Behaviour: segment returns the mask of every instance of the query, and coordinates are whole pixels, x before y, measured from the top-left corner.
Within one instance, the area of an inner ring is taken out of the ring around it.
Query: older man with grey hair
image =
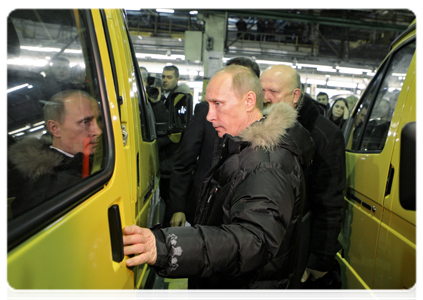
[[[302,242],[298,270],[293,286],[297,288],[304,287],[318,288],[318,284],[314,282],[325,276],[332,277],[326,282],[332,282],[340,289],[339,281],[334,279],[334,272],[338,266],[334,256],[342,248],[337,238],[340,232],[343,215],[342,210],[344,202],[343,195],[346,180],[345,161],[345,144],[342,132],[331,122],[320,114],[315,101],[301,91],[301,83],[299,73],[294,69],[285,65],[276,65],[264,70],[260,78],[263,89],[265,105],[269,107],[283,103],[287,103],[298,112],[298,120],[310,133],[314,141],[316,148],[308,184],[308,195],[306,200],[302,232]],[[322,288],[330,288],[323,284]]]
[[[305,189],[303,168],[310,164],[314,149],[314,145],[308,132],[297,123],[297,113],[292,107],[284,103],[272,107],[269,111],[262,113],[263,97],[260,81],[254,73],[246,67],[234,65],[218,71],[212,78],[206,88],[206,100],[209,104],[208,120],[222,139],[219,149],[215,153],[213,166],[205,178],[197,208],[194,226],[146,229],[135,226],[124,227],[124,255],[139,254],[125,261],[128,266],[146,263],[154,267],[160,276],[176,278],[189,278],[189,288],[213,289],[258,288],[288,288],[295,265]]]

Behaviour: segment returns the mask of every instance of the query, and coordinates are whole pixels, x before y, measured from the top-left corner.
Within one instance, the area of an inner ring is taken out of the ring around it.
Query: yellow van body
[[[89,72],[97,74],[101,92],[101,99],[106,127],[102,130],[109,146],[107,151],[100,155],[108,156],[108,164],[104,169],[111,174],[90,189],[90,183],[103,173],[80,183],[77,188],[79,195],[74,205],[39,225],[30,235],[9,247],[7,262],[7,281],[13,289],[125,289],[143,288],[150,270],[146,265],[130,269],[126,267],[126,257],[114,260],[111,232],[112,223],[108,210],[114,207],[120,222],[120,228],[114,228],[118,233],[125,226],[135,224],[146,227],[158,223],[159,203],[159,170],[158,149],[154,135],[155,131],[154,126],[150,126],[151,137],[147,140],[143,134],[143,126],[152,125],[152,112],[147,103],[139,72],[127,30],[124,11],[111,9],[102,10],[94,9],[89,11],[68,10],[69,15],[73,15],[77,26],[82,49],[85,49],[84,43],[92,43],[86,48],[95,48],[93,67]],[[8,223],[10,231],[26,221],[19,218]],[[144,113],[139,109],[144,104]],[[87,71],[88,81],[92,81]],[[123,251],[122,245],[116,247]],[[88,33],[90,38],[83,37]]]
[[[370,108],[371,103],[378,101],[378,93],[387,92],[384,97],[396,89],[389,89],[397,84],[396,105],[391,100],[392,112],[389,128],[384,143],[376,150],[371,150],[365,146],[358,148],[351,147],[352,141],[352,125],[344,131],[347,146],[346,157],[347,182],[345,193],[345,206],[343,226],[339,239],[344,248],[336,255],[341,267],[343,288],[352,289],[410,289],[416,284],[416,210],[402,207],[400,197],[400,179],[404,174],[400,172],[402,132],[405,125],[416,121],[416,57],[415,48],[416,28],[414,22],[393,44],[390,52],[353,111],[353,117],[364,107],[369,110],[368,125],[371,121]],[[388,83],[395,76],[399,76],[400,84]],[[402,64],[403,72],[394,72]],[[400,54],[406,51],[406,55]]]

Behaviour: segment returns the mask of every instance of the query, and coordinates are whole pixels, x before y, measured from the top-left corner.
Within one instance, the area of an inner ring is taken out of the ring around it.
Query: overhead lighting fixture
[[[347,74],[351,74],[360,75],[364,73],[372,72],[372,70],[368,69],[351,68],[345,67],[341,67],[337,66],[336,69],[338,69],[340,73]]]
[[[174,12],[174,10],[170,9],[156,9],[156,12],[161,13],[168,13],[173,14]]]
[[[19,129],[9,132],[8,133],[8,134],[13,135],[20,132],[27,130],[31,128],[29,125],[24,126],[26,127],[20,128]]]
[[[41,122],[34,123],[33,126],[34,127],[45,124],[45,121],[39,121]]]
[[[400,77],[404,77],[405,78],[406,77],[406,73],[392,73],[392,76]]]
[[[190,11],[189,14],[192,15],[197,15],[198,13],[198,11]]]
[[[325,72],[336,73],[337,71],[337,70],[331,67],[319,67],[318,66],[317,71],[321,72]]]
[[[44,128],[44,126],[40,126],[32,128],[28,131],[31,132],[37,131]]]
[[[281,64],[289,66],[291,66],[294,64],[287,62],[280,62],[276,61],[262,60],[256,60],[256,63],[260,64],[275,65]]]
[[[7,92],[8,93],[21,89],[25,87],[27,87],[30,85],[27,83],[22,85],[21,85],[8,89]]]

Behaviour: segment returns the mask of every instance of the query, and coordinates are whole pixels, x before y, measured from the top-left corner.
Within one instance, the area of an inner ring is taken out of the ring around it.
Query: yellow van
[[[151,107],[146,99],[138,64],[127,29],[125,12],[120,10],[29,10],[13,10],[8,17],[8,148],[28,138],[39,138],[45,135],[42,107],[56,92],[67,89],[83,90],[96,99],[100,108],[98,123],[102,130],[101,139],[93,156],[87,175],[71,185],[60,187],[60,191],[19,214],[14,214],[15,191],[21,189],[19,178],[13,176],[14,167],[8,164],[8,243],[7,276],[9,285],[15,289],[99,289],[146,288],[153,281],[147,280],[150,270],[146,265],[131,269],[126,268],[122,242],[122,228],[127,225],[135,224],[149,228],[159,222],[161,212],[158,186],[160,177],[155,122]]]
[[[337,257],[341,267],[343,287],[350,289],[410,289],[416,284],[416,129],[416,25],[414,21],[408,29],[393,42],[390,52],[379,68],[377,73],[356,105],[345,129],[347,182],[345,193],[345,206],[343,227],[339,238],[343,246]]]

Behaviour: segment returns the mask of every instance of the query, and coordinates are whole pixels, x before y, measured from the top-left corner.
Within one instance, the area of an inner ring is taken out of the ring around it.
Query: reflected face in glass
[[[329,104],[328,103],[328,97],[325,95],[321,95],[317,96],[317,101],[325,105]]]
[[[162,76],[162,86],[164,91],[169,92],[174,88],[175,88],[178,82],[179,78],[180,77],[175,77],[174,71],[172,70],[164,70]]]
[[[51,69],[56,80],[60,81],[64,81],[69,80],[70,76],[70,68],[69,64],[63,61],[55,61],[51,67]]]
[[[355,121],[355,126],[357,126],[362,122],[364,118],[367,113],[367,109],[368,108],[364,107],[357,113]]]
[[[345,102],[340,100],[335,103],[332,110],[332,115],[334,119],[338,119],[342,117],[343,117],[344,112],[346,108]]]
[[[56,147],[74,155],[84,150],[84,143],[86,143],[89,148],[89,154],[94,154],[98,138],[101,135],[102,131],[99,126],[97,121],[99,114],[97,103],[90,99],[83,96],[70,96],[64,101],[65,107],[64,117],[61,123],[59,123],[60,132],[60,136],[58,139],[58,144]]]
[[[217,132],[219,137],[223,137],[226,133],[232,136],[237,136],[248,126],[244,99],[237,96],[232,87],[232,75],[225,73],[217,75],[207,84],[205,100],[209,103],[209,111],[207,116],[207,120],[212,123],[213,126]]]

